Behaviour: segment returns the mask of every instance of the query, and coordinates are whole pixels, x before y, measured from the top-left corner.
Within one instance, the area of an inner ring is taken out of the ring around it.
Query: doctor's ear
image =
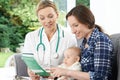
[[[57,16],[57,18],[59,18],[59,14],[60,13],[56,12]]]

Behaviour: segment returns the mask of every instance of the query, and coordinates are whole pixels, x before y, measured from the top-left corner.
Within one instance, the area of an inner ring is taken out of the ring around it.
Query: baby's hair
[[[75,46],[71,46],[73,47],[70,47],[66,50],[70,50],[68,49],[75,51],[79,57],[81,53],[81,52],[80,48]]]

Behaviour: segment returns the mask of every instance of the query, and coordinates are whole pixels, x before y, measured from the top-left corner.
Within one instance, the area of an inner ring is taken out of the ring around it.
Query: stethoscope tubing
[[[39,32],[40,40],[40,42],[37,46],[37,51],[38,51],[40,46],[42,46],[43,47],[43,51],[47,50],[46,49],[46,48],[43,42],[42,41],[42,37],[43,29],[45,28],[42,27]],[[58,49],[60,41],[60,31],[58,25],[57,27],[58,35],[56,47],[56,54],[58,51]],[[64,32],[62,30],[63,36],[64,38]]]
[[[39,32],[38,35],[40,39],[40,41],[38,45],[37,46],[37,52],[39,61],[42,65],[44,62],[45,51],[46,49],[45,45],[42,41],[42,37],[43,31],[44,28],[42,27]],[[58,49],[60,41],[60,30],[57,24],[58,37],[57,38],[56,51],[55,49],[56,53],[54,57],[56,60],[59,56],[58,53]],[[43,52],[44,50],[42,61],[40,61],[39,54],[38,53],[40,45],[42,48],[43,46]],[[64,31],[62,29],[62,35],[64,39]]]
[[[40,32],[39,30],[40,36],[40,42],[37,46],[37,51],[38,51],[40,46],[44,47],[43,48],[43,51],[45,51],[45,46],[42,41],[42,39],[43,27]]]

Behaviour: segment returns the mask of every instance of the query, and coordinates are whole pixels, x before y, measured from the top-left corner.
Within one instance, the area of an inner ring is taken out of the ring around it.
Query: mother
[[[64,76],[74,77],[73,78],[81,80],[109,80],[111,75],[111,62],[113,50],[113,47],[111,41],[107,35],[102,31],[101,27],[95,24],[95,20],[94,16],[90,10],[86,7],[82,5],[80,5],[75,7],[67,14],[66,19],[68,20],[68,24],[69,23],[73,33],[75,34],[78,39],[83,39],[82,45],[80,47],[82,50],[81,61],[80,61],[82,69],[82,72],[78,71],[66,70],[67,69],[56,68],[52,68],[53,74],[53,75],[57,77],[65,75]]]

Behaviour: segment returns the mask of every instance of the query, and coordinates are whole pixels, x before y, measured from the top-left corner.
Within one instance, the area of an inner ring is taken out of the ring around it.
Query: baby
[[[79,61],[80,59],[80,55],[81,51],[80,48],[76,47],[71,47],[67,49],[66,49],[64,53],[64,59],[62,64],[57,67],[73,70],[77,70],[80,71],[81,70],[81,66]],[[74,79],[63,76],[60,77],[56,80],[64,80],[62,79],[69,80],[74,80]]]

